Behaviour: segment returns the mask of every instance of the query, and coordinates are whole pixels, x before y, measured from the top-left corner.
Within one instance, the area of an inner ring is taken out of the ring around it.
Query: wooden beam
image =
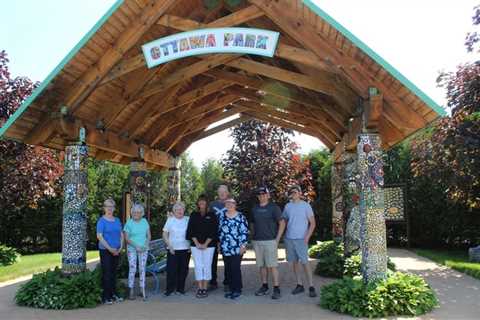
[[[255,103],[246,101],[240,101],[235,104],[240,106],[246,107],[251,111],[259,112],[282,120],[286,122],[294,123],[300,125],[304,128],[317,133],[326,138],[330,141],[334,142],[339,139],[337,134],[333,134],[322,125],[321,124],[312,122],[312,120],[307,118],[303,116],[295,115],[290,114],[286,112],[279,111],[273,108]]]
[[[346,130],[344,127],[338,124],[327,114],[320,110],[311,111],[307,106],[303,106],[295,103],[285,103],[286,101],[276,97],[266,95],[260,96],[248,89],[235,87],[227,89],[226,92],[232,94],[236,94],[242,97],[261,105],[276,109],[283,109],[287,111],[291,114],[300,116],[306,118],[332,133],[334,135],[338,137]]]
[[[366,128],[371,129],[377,128],[382,114],[383,108],[383,95],[378,93],[377,89],[372,87],[369,91],[369,100],[365,103],[364,114],[364,120]]]
[[[251,116],[241,115],[241,116],[237,118],[210,129],[204,131],[198,136],[193,140],[196,141],[203,139],[220,132],[235,126],[244,122],[247,121],[251,120],[252,118]]]
[[[383,82],[378,80],[372,72],[352,57],[338,49],[336,45],[329,40],[323,37],[307,20],[297,16],[295,10],[288,10],[283,3],[277,1],[267,0],[247,0],[251,3],[259,7],[273,22],[293,38],[298,40],[304,47],[310,50],[320,58],[326,61],[330,61],[340,70],[345,74],[352,87],[358,86],[365,94],[368,92],[368,87],[376,87],[382,92],[387,103],[385,110],[386,116],[390,117],[390,121],[394,123],[400,130],[404,123],[413,129],[423,127],[427,122],[422,117],[400,100],[398,96],[387,87]],[[410,132],[413,130],[405,128]]]
[[[146,137],[146,140],[151,147],[157,144],[159,140],[163,138],[172,127],[172,124],[180,125],[196,119],[202,116],[206,113],[222,108],[238,99],[238,96],[227,95],[222,97],[218,97],[215,99],[209,102],[193,108],[191,112],[185,118],[183,115],[176,112],[172,112],[170,116],[157,123],[155,127],[150,130],[151,134]]]
[[[344,126],[345,119],[349,117],[349,114],[342,109],[325,100],[325,98],[316,96],[316,100],[311,98],[295,86],[275,81],[264,81],[240,74],[217,69],[207,71],[206,75],[233,82],[246,87],[252,88],[264,93],[269,94],[281,99],[284,99],[285,103],[289,103],[294,102],[303,105],[311,107],[328,115],[324,118],[333,120],[340,126]]]
[[[246,108],[237,106],[234,106],[229,109],[220,113],[212,113],[214,114],[204,116],[197,124],[194,128],[190,129],[185,135],[190,135],[203,130],[205,129],[212,124],[230,117],[241,113],[249,109]]]
[[[152,85],[145,89],[143,93],[139,95],[137,100],[140,99],[146,98],[173,86],[176,84],[191,78],[195,76],[205,72],[219,65],[221,65],[238,58],[238,55],[224,54],[219,54],[215,55],[211,55],[207,56],[202,60],[184,68],[176,70],[167,77],[156,82],[152,84]]]
[[[65,94],[62,105],[68,106],[70,114],[76,114],[78,108],[81,104],[91,93],[110,70],[123,56],[143,35],[176,1],[172,0],[159,1],[151,0],[145,7],[136,17],[132,19],[130,25],[120,35],[113,46],[108,49],[102,57],[75,82]],[[51,126],[47,123],[51,122],[50,115],[46,114],[32,130],[27,135],[26,140],[32,141],[37,140],[36,136],[39,136],[44,129],[45,123],[50,127],[49,131],[52,131]],[[52,110],[56,112],[60,110]]]
[[[80,127],[84,127],[86,130],[86,136],[85,141],[87,145],[95,147],[97,149],[105,151],[128,158],[137,158],[139,155],[140,146],[144,148],[144,160],[149,163],[164,167],[169,165],[172,157],[166,152],[165,152],[145,146],[136,144],[118,136],[119,134],[108,130],[104,131],[98,130],[94,126],[83,121],[70,122],[63,120],[59,120],[55,123],[58,132],[63,136],[71,138],[76,138]]]
[[[261,113],[256,111],[249,111],[244,113],[249,115],[259,120],[267,122],[282,127],[290,129],[312,136],[317,138],[323,142],[326,146],[330,148],[333,143],[319,133],[310,129],[296,125],[293,123],[280,119],[267,115]]]

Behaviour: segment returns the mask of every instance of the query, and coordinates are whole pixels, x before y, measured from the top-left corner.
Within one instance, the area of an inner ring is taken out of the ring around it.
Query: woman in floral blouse
[[[242,284],[241,265],[241,259],[246,250],[246,246],[248,238],[248,224],[245,216],[236,210],[236,201],[233,199],[227,199],[225,202],[225,206],[228,210],[223,215],[219,217],[219,240],[220,250],[223,256],[225,265],[225,276],[230,290],[225,295],[225,297],[233,300],[238,299],[241,295]]]

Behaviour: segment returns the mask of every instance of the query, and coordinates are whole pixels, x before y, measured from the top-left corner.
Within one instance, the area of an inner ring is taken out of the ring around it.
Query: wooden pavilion
[[[317,137],[333,152],[335,161],[340,165],[345,154],[358,152],[359,164],[364,151],[387,149],[433,121],[443,114],[443,109],[357,38],[309,0],[118,0],[0,130],[0,136],[32,144],[62,150],[80,141],[88,147],[88,156],[125,164],[141,161],[151,170],[174,167],[174,160],[194,142],[249,119],[257,119]],[[273,57],[233,53],[206,54],[177,59],[153,68],[147,68],[141,47],[148,42],[184,31],[225,27],[259,28],[278,32],[280,36]],[[70,183],[75,186],[79,198],[80,183],[74,178],[84,168],[74,161],[86,155],[86,150],[70,150],[75,156],[67,159],[66,165],[74,172]],[[84,258],[74,254],[69,259],[67,252],[75,251],[64,244],[64,267],[84,263]],[[208,126],[234,115],[239,117],[215,127]],[[363,190],[377,190],[364,181]],[[373,139],[361,140],[362,135],[375,135]],[[66,230],[73,228],[64,222],[64,243]],[[72,207],[73,212],[81,210],[81,205]]]

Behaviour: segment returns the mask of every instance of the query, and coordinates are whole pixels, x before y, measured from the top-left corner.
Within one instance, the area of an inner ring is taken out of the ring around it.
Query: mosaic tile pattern
[[[79,145],[67,146],[65,152],[64,175],[64,192],[63,215],[62,269],[63,273],[76,273],[85,270],[86,266],[86,249],[87,231],[86,233],[87,221],[86,212],[88,191],[87,176],[87,170],[88,150],[87,146]]]
[[[343,163],[342,186],[342,191],[344,206],[343,218],[345,227],[344,242],[344,252],[346,256],[351,255],[353,251],[360,249],[360,220],[358,204],[359,204],[359,189],[358,182],[359,180],[357,166],[358,165],[356,153],[346,152],[342,156]]]
[[[344,209],[342,195],[342,163],[334,163],[332,166],[331,184],[332,196],[332,231],[333,239],[337,242],[343,241],[343,211]]]
[[[391,187],[384,187],[385,199],[385,210],[384,214],[386,221],[405,221],[404,198],[404,191],[403,187],[399,186]]]
[[[386,228],[384,214],[385,209],[383,188],[384,184],[383,169],[383,164],[380,135],[376,134],[359,134],[358,139],[357,151],[358,157],[358,167],[360,191],[360,212],[361,228],[360,233],[361,237],[362,259],[362,273],[364,281],[368,282],[385,278],[387,269]]]
[[[135,203],[141,203],[145,209],[148,201],[148,185],[146,167],[146,163],[142,161],[135,161],[130,163],[130,168],[129,181],[132,205]]]
[[[351,210],[348,220],[346,228],[344,248],[345,248],[345,254],[348,256],[352,254],[353,252],[361,249],[361,233],[360,235],[361,227],[360,210],[359,206],[354,206]]]

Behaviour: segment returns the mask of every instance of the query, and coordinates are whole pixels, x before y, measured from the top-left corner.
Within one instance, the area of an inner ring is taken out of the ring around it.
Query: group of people
[[[188,273],[190,257],[193,257],[195,278],[197,285],[196,298],[206,298],[209,292],[218,288],[217,277],[218,255],[222,255],[224,263],[224,297],[230,299],[238,299],[242,294],[242,275],[241,266],[242,258],[246,251],[248,240],[252,240],[257,265],[259,269],[261,285],[255,292],[256,297],[270,294],[268,279],[271,275],[273,288],[271,298],[276,299],[281,298],[278,267],[278,245],[284,234],[287,261],[291,263],[296,280],[296,286],[291,293],[295,295],[306,291],[301,272],[305,273],[309,297],[317,297],[313,284],[312,273],[308,260],[308,243],[316,225],[312,207],[301,198],[301,189],[296,185],[289,189],[290,202],[282,210],[271,200],[269,190],[262,186],[255,191],[259,202],[252,208],[249,218],[237,211],[236,200],[230,197],[228,187],[222,184],[218,189],[218,199],[209,204],[205,196],[198,197],[196,211],[189,216],[185,216],[185,205],[181,202],[176,203],[163,228],[163,238],[168,249],[167,256],[167,280],[164,295],[185,294],[185,284]],[[150,227],[144,216],[144,208],[139,204],[135,204],[131,211],[131,217],[122,229],[120,220],[113,215],[115,203],[109,198],[104,204],[104,214],[97,223],[97,232],[102,270],[103,303],[109,304],[123,300],[116,293],[115,284],[119,253],[126,242],[129,265],[128,287],[130,288],[129,299],[135,299],[134,282],[138,263],[140,295],[146,300],[145,285],[145,269],[148,253],[148,245],[151,239]]]

